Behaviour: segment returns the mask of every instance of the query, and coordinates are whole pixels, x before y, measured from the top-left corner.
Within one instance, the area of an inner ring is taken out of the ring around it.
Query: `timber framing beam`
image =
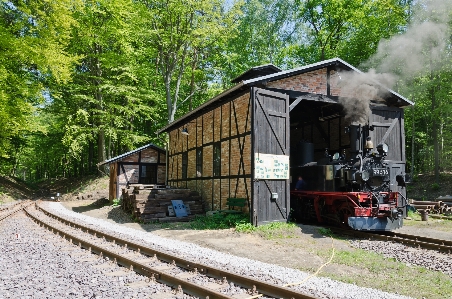
[[[277,92],[283,93],[289,95],[289,98],[294,100],[290,105],[289,107],[289,111],[291,111],[303,100],[314,101],[318,102],[333,103],[335,104],[338,103],[338,97],[336,96],[328,96],[320,94],[316,94],[307,92],[303,92],[291,90],[287,90],[274,88],[268,88],[266,87],[265,89]]]

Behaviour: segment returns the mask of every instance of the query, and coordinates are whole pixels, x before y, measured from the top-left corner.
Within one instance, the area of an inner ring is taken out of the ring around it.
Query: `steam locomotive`
[[[305,187],[300,190],[291,190],[291,200],[292,218],[299,222],[315,222],[352,228],[356,230],[385,231],[393,230],[402,227],[406,209],[406,199],[399,189],[405,187],[405,174],[400,170],[400,166],[386,159],[389,149],[387,143],[378,144],[375,149],[369,133],[372,127],[353,124],[346,128],[349,134],[351,143],[348,158],[345,152],[330,155],[326,149],[324,157],[316,162],[310,162],[298,167],[291,167],[292,178],[297,178],[301,176],[305,182]],[[309,153],[309,144],[305,144],[308,148]],[[310,144],[313,152],[313,144]]]

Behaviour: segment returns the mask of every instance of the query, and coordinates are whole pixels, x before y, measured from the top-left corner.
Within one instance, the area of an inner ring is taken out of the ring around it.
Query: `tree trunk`
[[[411,176],[414,177],[414,162],[415,152],[414,148],[415,144],[415,106],[412,106],[412,131],[411,150]]]
[[[94,46],[96,55],[97,55],[94,61],[95,75],[96,76],[95,81],[96,89],[95,93],[96,103],[96,108],[98,112],[96,119],[96,123],[98,131],[97,134],[97,161],[102,162],[106,160],[105,141],[105,129],[104,131],[102,116],[100,111],[104,111],[103,104],[103,96],[101,88],[102,69],[98,57],[102,52],[102,47],[96,44]],[[105,169],[107,168],[103,165],[98,167],[101,174],[105,174]]]
[[[436,91],[435,86],[434,84],[431,88],[431,103],[432,103],[431,107],[433,116],[432,119],[432,132],[434,151],[433,156],[434,154],[434,167],[435,181],[438,185],[439,181],[439,149],[438,128],[438,120],[436,116],[435,117],[437,106],[437,101],[435,91]],[[435,79],[432,72],[431,77],[432,82]]]
[[[91,141],[89,141],[88,158],[88,162],[89,172],[91,175],[94,171],[94,152],[94,143]]]

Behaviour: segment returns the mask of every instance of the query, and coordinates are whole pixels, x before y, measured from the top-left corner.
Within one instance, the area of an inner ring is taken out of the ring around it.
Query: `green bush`
[[[438,183],[434,183],[431,185],[431,189],[436,191],[437,190],[441,189],[440,188],[440,185]]]
[[[193,219],[190,223],[190,228],[199,230],[208,229],[224,229],[236,227],[238,225],[247,223],[249,216],[246,214],[223,214],[219,213],[211,216],[198,216]]]
[[[120,205],[121,204],[121,200],[117,198],[114,198],[113,200],[113,204],[111,204],[115,207]]]

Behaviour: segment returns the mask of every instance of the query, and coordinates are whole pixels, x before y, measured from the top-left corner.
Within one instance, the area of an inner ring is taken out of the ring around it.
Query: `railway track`
[[[24,207],[28,206],[32,204],[32,201],[28,200],[26,201],[22,201],[18,202],[13,205],[5,206],[7,207],[2,207],[0,210],[0,221],[1,221],[20,211],[21,211],[25,208]]]
[[[452,241],[432,238],[406,234],[395,232],[387,232],[375,233],[360,231],[353,231],[335,228],[330,228],[331,231],[337,233],[355,237],[360,238],[392,242],[400,243],[406,245],[414,247],[435,250],[445,253],[452,253]]]
[[[236,299],[253,298],[317,298],[285,287],[267,283],[259,280],[179,258],[143,245],[123,239],[60,217],[51,213],[36,203],[35,207],[27,207],[23,209],[33,220],[54,233],[100,257],[106,257],[126,268],[134,271],[148,278],[147,283],[155,282],[167,285],[178,291],[200,298],[232,298]]]

